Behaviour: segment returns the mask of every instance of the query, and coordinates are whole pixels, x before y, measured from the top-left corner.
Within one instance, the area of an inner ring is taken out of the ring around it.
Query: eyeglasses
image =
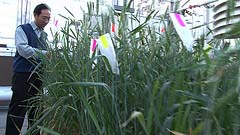
[[[40,19],[44,21],[50,21],[50,17],[44,16],[39,16]]]

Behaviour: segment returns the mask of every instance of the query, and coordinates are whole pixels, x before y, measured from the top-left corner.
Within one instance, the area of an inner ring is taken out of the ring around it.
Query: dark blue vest
[[[32,72],[41,61],[39,58],[33,58],[27,59],[19,55],[19,54],[16,50],[15,58],[14,56],[13,63],[13,71],[16,72]],[[40,42],[41,42],[38,38],[31,25],[31,24],[27,23],[29,24],[20,25],[21,29],[22,28],[26,35],[28,40],[28,45],[29,45],[34,48],[38,48],[45,49],[47,48],[43,48]],[[41,43],[47,43],[45,42],[41,41],[43,42]]]

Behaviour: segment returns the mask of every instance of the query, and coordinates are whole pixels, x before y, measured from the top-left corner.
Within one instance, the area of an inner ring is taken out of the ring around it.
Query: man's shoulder
[[[33,26],[29,23],[24,24],[18,26],[20,27],[24,30],[33,30]]]
[[[27,34],[32,32],[33,31],[34,31],[30,23],[25,23],[27,24],[22,24],[17,27],[17,31],[20,31],[18,30],[23,31],[27,36]]]
[[[27,24],[22,24],[17,27],[29,27],[30,26],[31,28],[31,24],[29,23],[25,23]]]

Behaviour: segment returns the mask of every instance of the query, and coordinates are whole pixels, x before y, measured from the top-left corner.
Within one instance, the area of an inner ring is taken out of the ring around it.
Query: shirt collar
[[[31,23],[30,21],[31,27],[32,25],[33,30],[38,30],[43,31],[43,29],[38,27],[34,21],[32,21]]]

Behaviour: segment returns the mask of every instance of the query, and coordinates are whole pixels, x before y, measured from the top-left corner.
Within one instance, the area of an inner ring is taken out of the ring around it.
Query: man
[[[49,23],[51,12],[51,10],[48,5],[44,4],[40,4],[35,7],[33,14],[34,14],[34,21],[30,23],[24,24],[17,27],[15,35],[16,54],[13,61],[13,67],[12,88],[12,92],[13,92],[11,101],[9,105],[8,116],[7,114],[6,130],[5,135],[20,135],[25,116],[28,110],[28,127],[30,127],[33,123],[35,119],[36,107],[33,107],[31,99],[38,94],[41,89],[42,85],[42,81],[40,80],[39,76],[42,72],[40,67],[41,60],[42,56],[48,54],[47,49],[47,44],[46,40],[47,36],[43,29]],[[38,130],[37,132],[31,134],[40,134]]]

